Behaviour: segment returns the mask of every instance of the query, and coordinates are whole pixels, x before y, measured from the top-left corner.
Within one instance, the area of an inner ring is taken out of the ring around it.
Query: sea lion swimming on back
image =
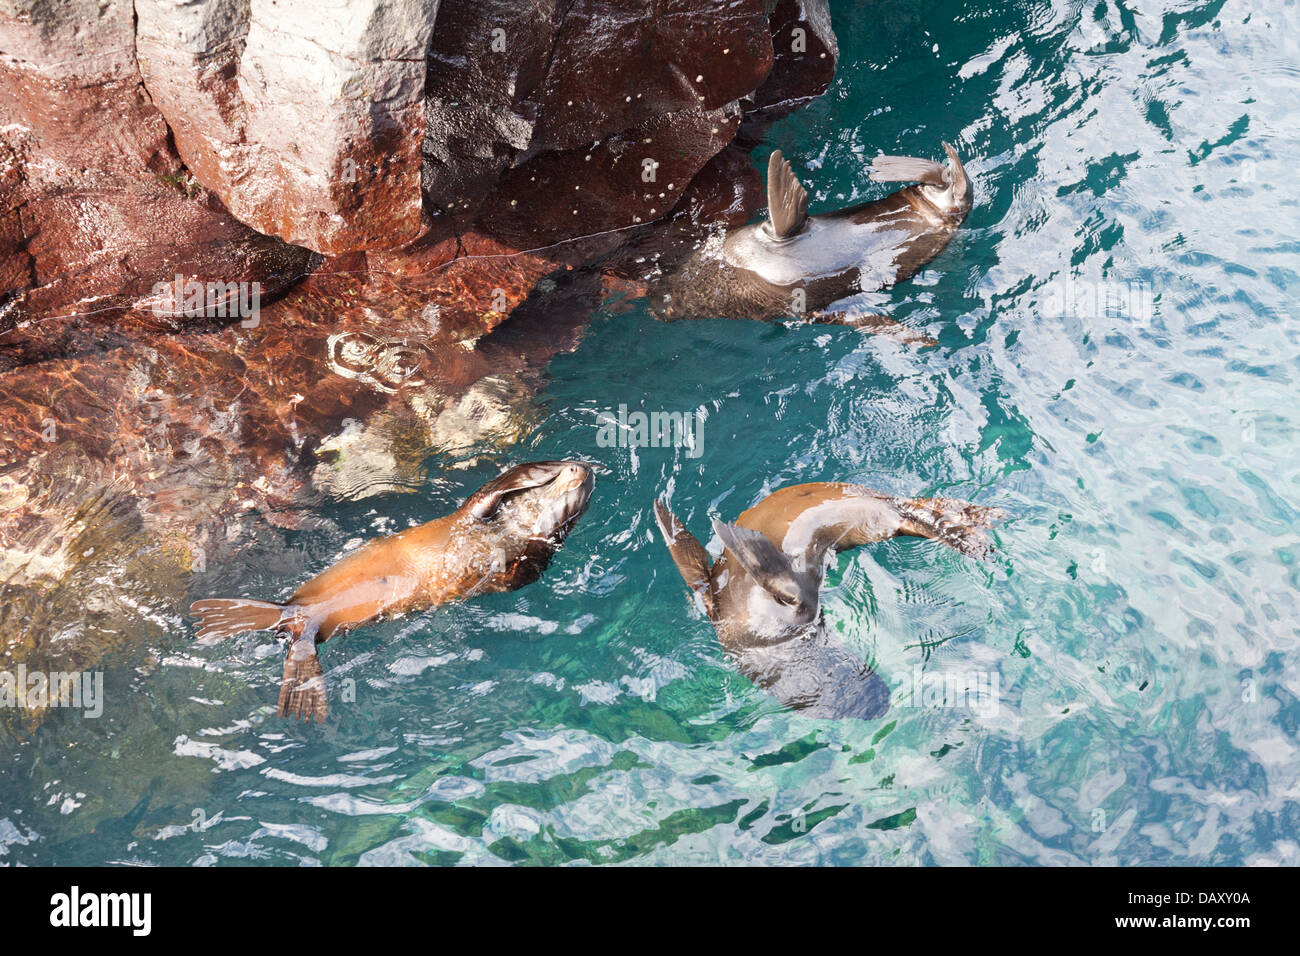
[[[201,618],[200,640],[216,640],[251,630],[275,630],[290,639],[278,704],[278,715],[323,720],[327,711],[324,679],[315,646],[353,627],[481,594],[514,590],[538,579],[589,501],[594,483],[592,468],[582,462],[548,461],[514,466],[474,493],[455,512],[402,532],[373,540],[301,586],[285,604],[243,599],[211,599],[194,602],[190,611]]]
[[[711,568],[705,548],[659,500],[654,511],[662,535],[687,586],[700,599],[725,651],[748,678],[790,707],[818,717],[878,718],[888,710],[890,692],[886,683],[827,630],[820,609],[820,589],[827,564],[836,552],[902,535],[931,538],[970,556],[981,557],[989,550],[985,530],[1002,515],[998,510],[947,498],[899,499],[856,484],[816,483],[783,487],[741,514],[735,524],[712,523],[726,550]]]
[[[747,318],[767,320],[801,315],[816,321],[858,325],[864,320],[842,313],[822,313],[829,304],[857,293],[883,290],[914,275],[944,249],[972,207],[972,188],[953,146],[942,144],[950,164],[909,157],[876,156],[869,177],[878,182],[917,182],[881,199],[826,214],[808,216],[808,194],[779,150],[770,155],[767,184],[769,220],[728,231],[719,241],[707,242],[680,266],[651,286],[650,303],[659,316],[667,320],[695,318]],[[870,317],[869,324],[880,324],[880,317]]]

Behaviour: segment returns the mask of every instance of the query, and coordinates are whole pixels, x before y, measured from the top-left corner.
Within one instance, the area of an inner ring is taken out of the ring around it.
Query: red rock
[[[236,218],[259,231],[323,253],[399,246],[416,238],[422,230],[419,153],[424,131],[424,61],[438,4],[424,0],[351,0],[346,4],[300,4],[259,0],[209,0],[201,4],[142,4],[138,11],[138,51],[145,85],[173,132],[177,149],[193,174],[219,197]]]
[[[288,0],[214,0],[196,5],[62,0],[44,27],[0,13],[6,56],[0,62],[0,470],[0,579],[6,582],[0,653],[29,662],[92,663],[182,604],[202,556],[216,564],[234,546],[310,520],[321,495],[349,497],[417,485],[431,450],[449,463],[506,448],[530,432],[548,359],[578,342],[588,316],[612,293],[640,296],[657,263],[691,248],[709,224],[746,222],[762,205],[762,181],[734,137],[830,83],[835,43],[819,0],[699,1],[443,0],[425,58],[418,36],[427,0],[375,4],[355,63],[338,63],[347,39]],[[261,283],[261,309],[250,323],[204,314],[173,316],[191,283]],[[328,34],[341,40],[324,44],[318,63],[342,71],[312,88],[292,59]],[[784,42],[806,23],[806,51]],[[284,46],[270,42],[271,24],[283,25]]]
[[[75,35],[87,50],[71,64],[34,29],[0,18],[0,26],[17,49],[40,58],[0,62],[0,124],[7,132],[0,173],[0,268],[20,281],[0,307],[0,368],[93,345],[97,337],[108,340],[137,328],[184,326],[186,322],[123,315],[125,310],[179,273],[205,281],[262,283],[269,295],[304,273],[309,253],[240,225],[213,197],[191,180],[169,143],[167,126],[151,103],[133,66],[129,11],[110,4],[98,18],[75,2],[67,8],[80,17]],[[39,348],[34,348],[32,331],[14,326],[40,321]],[[86,76],[76,74],[77,66],[101,69]]]

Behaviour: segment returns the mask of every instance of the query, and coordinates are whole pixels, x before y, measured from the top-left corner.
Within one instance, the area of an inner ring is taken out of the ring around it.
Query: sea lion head
[[[466,502],[464,509],[478,527],[488,532],[487,539],[506,567],[539,574],[586,509],[594,486],[594,471],[591,465],[578,461],[543,461],[523,464],[510,468],[478,491]]]
[[[964,218],[972,207],[973,195],[967,175],[955,149],[945,141],[942,145],[950,164],[942,169],[942,185],[924,182],[919,187],[920,191],[931,204],[946,216]]]

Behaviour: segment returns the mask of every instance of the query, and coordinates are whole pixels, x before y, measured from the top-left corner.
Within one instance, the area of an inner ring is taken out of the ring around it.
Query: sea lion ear
[[[783,239],[794,235],[801,229],[807,217],[809,195],[794,174],[790,165],[784,158],[780,150],[774,150],[770,157],[767,180],[767,191],[771,232],[776,238]]]
[[[517,466],[507,471],[477,491],[466,504],[469,515],[476,520],[487,520],[493,516],[506,496],[519,491],[542,486],[553,480],[565,464],[564,462],[538,462]]]
[[[787,556],[759,532],[732,524],[727,524],[715,518],[713,522],[713,528],[728,550],[755,581],[781,603],[796,606],[807,604],[805,591]]]

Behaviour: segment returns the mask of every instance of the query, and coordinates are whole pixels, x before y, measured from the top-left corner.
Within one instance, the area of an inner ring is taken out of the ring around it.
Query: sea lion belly
[[[871,215],[870,206],[824,217],[809,217],[803,231],[786,239],[772,239],[765,232],[766,224],[751,224],[729,234],[723,241],[723,257],[729,267],[745,271],[768,285],[790,290],[821,281],[837,281],[841,295],[860,290],[860,282],[853,275],[865,272],[874,284],[884,280],[884,272],[877,268],[877,262],[887,267],[891,251],[904,244],[911,234],[904,221],[896,217]],[[858,219],[857,212],[866,213]]]

